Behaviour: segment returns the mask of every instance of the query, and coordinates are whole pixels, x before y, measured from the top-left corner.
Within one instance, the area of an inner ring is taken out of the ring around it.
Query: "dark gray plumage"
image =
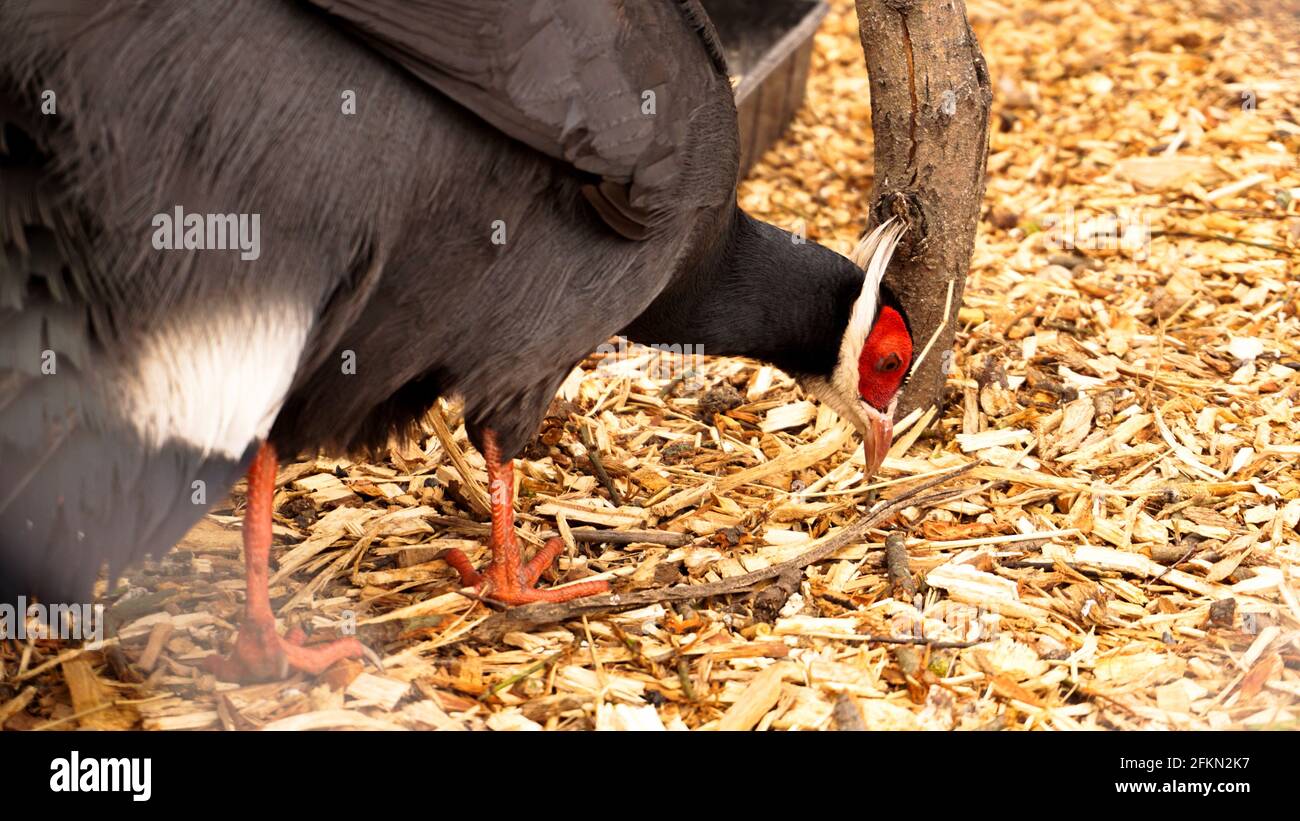
[[[507,459],[518,455],[568,370],[600,342],[621,330],[642,341],[704,343],[706,352],[761,355],[792,371],[830,378],[864,273],[845,258],[750,219],[735,207],[737,138],[734,107],[717,39],[695,0],[504,2],[318,0],[313,4],[218,0],[203,3],[6,0],[0,17],[0,389],[0,598],[22,591],[75,600],[108,560],[115,573],[144,554],[165,551],[203,513],[193,482],[203,480],[208,502],[223,495],[263,436],[285,454],[316,448],[357,451],[410,429],[438,395],[463,396],[472,437],[491,427]],[[228,251],[157,251],[151,243],[153,218],[180,205],[188,212],[260,214],[261,254],[252,261]],[[41,113],[43,91],[56,92],[57,114]],[[646,90],[655,90],[655,115],[641,111]],[[342,112],[343,93],[355,92],[356,114]],[[50,351],[58,369],[41,372]],[[507,241],[491,241],[501,223]]]

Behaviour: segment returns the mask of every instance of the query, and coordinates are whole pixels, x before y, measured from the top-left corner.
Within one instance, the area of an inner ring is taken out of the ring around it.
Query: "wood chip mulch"
[[[532,624],[461,594],[441,554],[454,546],[485,562],[484,470],[452,406],[430,413],[425,438],[372,463],[319,458],[284,466],[279,478],[272,597],[284,622],[326,638],[352,629],[385,659],[383,672],[342,664],[321,677],[239,688],[198,673],[197,662],[229,643],[242,606],[241,485],[165,559],[132,572],[105,602],[116,635],[99,651],[53,641],[0,642],[0,728],[799,729],[1036,729],[1295,728],[1300,725],[1300,414],[1300,170],[1300,42],[1294,20],[1245,3],[971,0],[968,11],[989,63],[995,90],[987,199],[964,303],[946,411],[905,419],[881,476],[866,480],[855,435],[778,370],[746,360],[689,358],[641,349],[590,358],[565,384],[519,471],[518,533],[531,546],[558,532],[570,547],[551,583],[611,578],[624,609],[572,607],[558,623]],[[817,39],[807,102],[795,125],[740,187],[743,207],[847,253],[869,203],[872,155],[867,81],[851,2],[837,0]],[[860,534],[848,531],[870,508],[896,500],[886,520]],[[710,585],[708,598],[660,595],[674,585]],[[832,552],[802,567],[799,558],[822,545]]]

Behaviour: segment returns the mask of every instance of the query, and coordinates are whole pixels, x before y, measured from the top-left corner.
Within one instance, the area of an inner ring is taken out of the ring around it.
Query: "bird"
[[[308,2],[65,0],[7,0],[0,13],[0,479],[0,601],[26,592],[50,601],[82,601],[106,566],[111,581],[143,558],[168,551],[243,474],[248,478],[243,540],[247,586],[243,616],[229,656],[211,656],[206,668],[228,680],[270,680],[376,655],[354,637],[309,646],[300,631],[279,635],[267,587],[273,502],[279,457],[309,452],[364,454],[414,432],[439,397],[460,398],[470,441],[486,461],[491,503],[490,565],[480,571],[458,550],[445,555],[465,586],[504,605],[567,600],[609,590],[604,580],[546,588],[537,583],[563,547],[555,538],[527,559],[513,532],[513,467],[564,379],[596,346],[616,335],[647,344],[693,344],[707,354],[753,357],[785,370],[862,433],[868,474],[879,470],[914,349],[905,307],[881,281],[905,227],[888,220],[867,234],[851,258],[746,214],[737,204],[738,120],[721,43],[699,0],[312,0]]]

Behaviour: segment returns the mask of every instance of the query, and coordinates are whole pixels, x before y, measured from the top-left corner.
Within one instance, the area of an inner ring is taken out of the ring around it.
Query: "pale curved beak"
[[[864,402],[860,403],[861,417],[857,426],[863,439],[867,480],[877,474],[892,444],[893,418],[897,403],[896,398],[883,413]]]
[[[886,411],[880,411],[856,395],[849,396],[847,391],[839,390],[828,380],[804,376],[803,385],[836,411],[840,418],[851,423],[863,440],[866,474],[868,480],[878,472],[892,444],[893,428],[893,418],[897,408],[897,395],[890,403]]]

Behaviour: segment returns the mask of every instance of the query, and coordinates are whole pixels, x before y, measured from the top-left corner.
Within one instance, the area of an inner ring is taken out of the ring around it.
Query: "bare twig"
[[[617,507],[623,504],[621,495],[605,468],[599,454],[599,450],[586,424],[579,424],[579,434],[594,472],[598,480],[610,495],[611,502]]]
[[[1151,581],[1151,584],[1161,581],[1165,576],[1184,562],[1198,549],[1199,545],[1193,541],[1193,544],[1185,551],[1181,557],[1171,564],[1162,572]]]
[[[1151,237],[1164,236],[1168,237],[1196,239],[1210,241],[1219,241],[1225,243],[1247,245],[1293,256],[1297,255],[1296,250],[1277,245],[1243,239],[1223,234],[1198,232],[1181,230],[1154,230],[1150,232]]]
[[[465,635],[476,640],[496,641],[505,633],[563,621],[581,616],[623,611],[657,603],[694,600],[749,591],[757,584],[779,576],[791,569],[799,569],[823,560],[848,545],[861,540],[866,532],[887,520],[907,506],[922,504],[924,492],[969,471],[975,464],[971,463],[934,478],[879,503],[858,521],[794,559],[718,582],[695,585],[684,585],[640,591],[594,596],[567,602],[528,604],[490,617]],[[945,497],[949,491],[931,495]]]
[[[486,701],[502,691],[559,661],[563,657],[571,652],[571,648],[565,647],[528,667],[524,670],[495,684],[478,697],[478,701]]]

